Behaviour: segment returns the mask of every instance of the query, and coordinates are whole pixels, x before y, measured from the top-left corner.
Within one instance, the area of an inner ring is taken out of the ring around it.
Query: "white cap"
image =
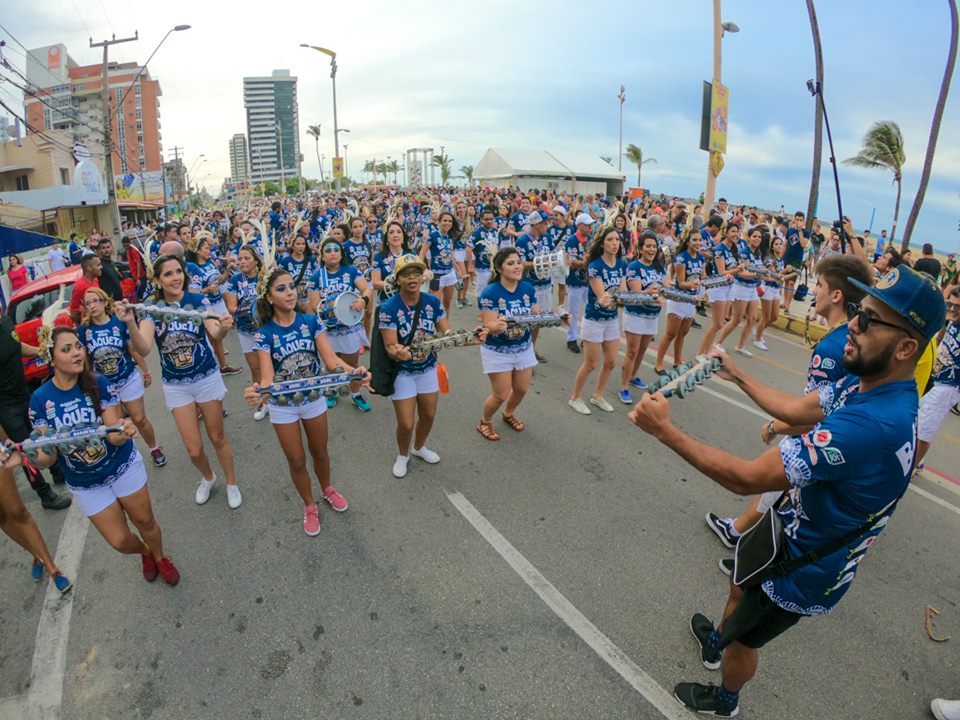
[[[555,214],[560,214],[565,215],[567,211],[562,205],[557,205],[552,209],[552,213]]]
[[[580,225],[582,224],[587,225],[591,225],[595,223],[595,219],[591,215],[587,213],[580,213],[575,220],[575,224]]]

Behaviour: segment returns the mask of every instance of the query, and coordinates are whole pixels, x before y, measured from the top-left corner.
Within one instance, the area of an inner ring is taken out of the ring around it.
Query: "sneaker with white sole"
[[[407,473],[409,458],[409,456],[398,455],[392,469],[392,474],[397,478],[403,478]]]
[[[227,484],[227,494],[228,504],[231,509],[236,509],[242,504],[242,496],[240,490],[236,484],[231,485]]]
[[[259,421],[263,419],[267,416],[269,411],[267,404],[264,404],[258,407],[253,416],[255,421]]]
[[[745,357],[752,358],[754,353],[744,348],[739,347],[735,347],[735,352]]]
[[[633,404],[633,399],[629,389],[623,389],[619,391],[618,396],[621,402],[625,404]]]
[[[324,498],[336,512],[343,512],[347,510],[348,506],[347,500],[331,485],[326,488],[321,488],[321,493]]]
[[[319,510],[316,504],[304,506],[303,521],[303,527],[306,534],[312,537],[319,534],[321,527],[319,515]]]
[[[935,698],[931,703],[931,712],[937,720],[960,720],[960,700],[949,700],[941,698]]]
[[[762,338],[753,342],[753,346],[765,352],[769,350],[764,340]]]
[[[196,504],[201,505],[208,501],[213,487],[216,481],[216,474],[209,480],[202,478],[197,488],[195,495]]]
[[[414,448],[412,451],[412,455],[416,456],[430,464],[435,464],[440,462],[440,456],[435,452],[425,446],[419,449]]]
[[[583,415],[588,415],[592,414],[592,412],[583,401],[580,397],[576,399],[572,399],[568,401],[568,405],[572,408],[577,412]]]
[[[721,343],[716,343],[713,345],[713,349],[720,352],[726,352],[724,347]]]
[[[599,396],[595,397],[592,396],[589,401],[589,403],[599,408],[603,411],[608,412],[614,412],[614,408],[603,396]]]
[[[740,537],[733,527],[734,521],[730,518],[721,517],[709,511],[705,516],[705,521],[707,525],[718,537],[725,547],[732,548],[736,545]]]
[[[731,576],[735,568],[735,563],[734,559],[728,558],[721,558],[718,563],[719,568],[727,577]]]

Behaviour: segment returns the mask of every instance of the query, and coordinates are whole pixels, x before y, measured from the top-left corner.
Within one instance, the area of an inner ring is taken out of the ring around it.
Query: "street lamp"
[[[811,79],[806,82],[808,91],[819,101],[822,112],[828,139],[828,143],[830,151],[830,161],[833,168],[838,208],[839,230],[842,252],[846,254],[846,248],[847,234],[844,226],[841,196],[839,185],[838,171],[827,113],[823,99],[822,84]]]
[[[147,67],[154,56],[166,40],[172,33],[191,29],[191,25],[183,24],[174,27],[167,32],[158,44],[146,61],[141,66],[131,83],[122,94],[117,104],[117,110],[118,116],[121,111],[123,100],[125,100],[128,94],[133,88],[143,72]]]
[[[716,88],[721,82],[722,50],[722,39],[725,33],[736,33],[741,30],[734,22],[721,22],[721,0],[713,0],[713,70],[712,87]],[[715,151],[710,150],[708,156],[708,164],[706,188],[702,212],[703,219],[707,219],[713,207],[716,191],[716,179],[720,166],[715,159],[715,155],[721,155]]]
[[[332,81],[333,99],[334,130],[335,146],[335,157],[339,158],[339,139],[337,115],[336,94],[336,86],[335,81],[337,68],[336,57],[336,52],[322,47],[302,43],[301,47],[312,49],[322,53],[330,57],[330,61],[331,71],[330,76]],[[336,189],[340,188],[339,178],[335,178]],[[344,175],[346,163],[344,161]]]
[[[348,144],[344,144],[343,169],[343,175],[349,178],[347,170],[347,156]]]
[[[619,103],[619,141],[618,164],[618,172],[622,171],[622,158],[623,154],[622,149],[622,138],[623,116],[623,105],[625,101],[625,87],[621,85],[618,97]]]

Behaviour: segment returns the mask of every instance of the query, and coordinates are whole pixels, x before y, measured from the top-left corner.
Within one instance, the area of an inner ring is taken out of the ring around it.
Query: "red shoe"
[[[142,562],[142,567],[143,575],[147,582],[154,582],[158,575],[158,567],[152,555],[146,554],[141,556]]]
[[[169,557],[164,557],[157,565],[159,573],[163,578],[166,583],[170,586],[175,586],[179,581],[181,575]]]

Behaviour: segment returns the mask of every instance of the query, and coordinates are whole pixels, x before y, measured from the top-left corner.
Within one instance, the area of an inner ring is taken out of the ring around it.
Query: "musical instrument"
[[[93,449],[99,449],[102,445],[103,439],[108,433],[119,432],[123,430],[123,424],[109,425],[92,425],[81,424],[73,426],[70,430],[56,431],[51,427],[42,432],[38,430],[34,430],[27,439],[21,442],[4,445],[0,445],[0,462],[5,462],[9,457],[12,451],[16,450],[26,455],[30,460],[36,460],[41,449],[48,448],[54,448],[70,453],[80,450]]]
[[[553,252],[539,253],[533,257],[533,270],[538,279],[545,279],[552,276],[564,279],[569,271],[569,267],[564,249],[560,248]]]
[[[511,326],[515,327],[524,325],[532,329],[547,327],[555,327],[561,325],[567,315],[561,316],[555,313],[542,313],[538,314],[531,313],[527,314],[523,314],[502,316],[509,328]]]
[[[354,291],[345,291],[337,296],[334,300],[332,306],[332,313],[339,323],[347,327],[352,327],[361,323],[364,315],[364,310],[355,310],[352,306],[356,301],[361,299],[361,295]]]
[[[754,273],[759,277],[768,280],[776,282],[781,282],[783,278],[776,272],[763,265],[757,264],[747,264],[741,269]]]
[[[664,377],[647,388],[648,393],[660,392],[666,397],[677,396],[682,399],[694,391],[695,387],[702,384],[711,377],[714,372],[722,366],[721,359],[714,357],[699,356],[691,363],[686,363],[675,368]]]
[[[695,304],[700,302],[701,298],[699,295],[674,288],[664,287],[659,292],[660,297],[676,302]]]
[[[656,306],[658,295],[640,292],[620,291],[616,289],[606,291],[618,304],[625,306]]]
[[[284,381],[279,381],[263,387],[258,388],[257,392],[261,395],[269,394],[276,399],[277,405],[284,406],[289,405],[292,399],[294,404],[302,404],[305,400],[314,401],[319,399],[322,392],[336,388],[338,393],[345,396],[350,393],[349,386],[351,382],[364,380],[364,374],[358,370],[348,374],[341,367],[337,366],[334,373],[315,376],[307,376]]]
[[[731,275],[720,275],[702,280],[700,287],[707,289],[722,287],[732,284],[733,280]]]
[[[383,286],[382,291],[385,297],[389,298],[396,294],[399,290],[395,273],[393,271],[383,279]]]
[[[178,302],[170,303],[159,299],[155,304],[137,303],[124,303],[126,308],[135,311],[138,319],[142,320],[148,317],[156,321],[158,320],[165,323],[170,323],[176,320],[195,320],[201,322],[208,319],[217,319],[217,315],[212,310],[200,310],[194,309],[193,305],[188,303],[182,305]]]
[[[420,337],[413,340],[409,347],[414,360],[418,361],[424,359],[434,350],[480,344],[477,340],[480,330],[450,330],[443,334],[430,337]]]

